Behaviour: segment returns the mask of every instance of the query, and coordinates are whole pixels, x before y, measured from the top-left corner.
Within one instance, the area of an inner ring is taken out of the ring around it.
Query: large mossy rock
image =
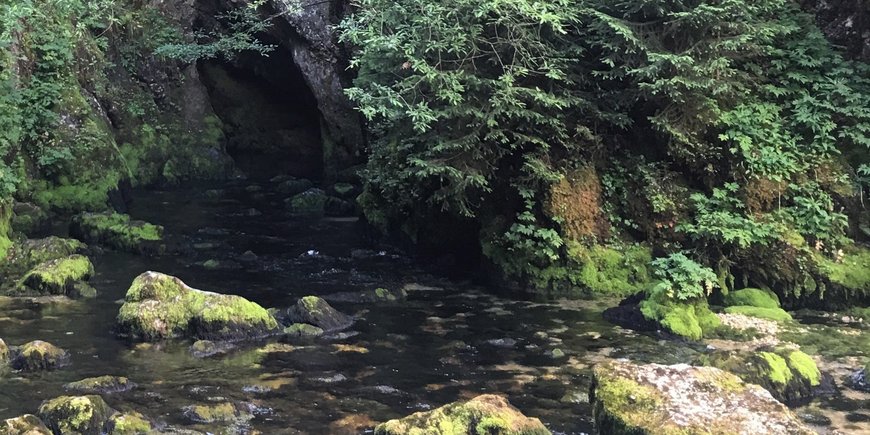
[[[323,190],[318,188],[312,188],[297,194],[287,200],[286,204],[289,211],[297,215],[310,216],[322,216],[325,212],[325,208],[329,198]]]
[[[794,403],[809,399],[813,396],[814,389],[821,384],[822,376],[815,362],[808,354],[795,349],[782,348],[778,349],[762,349],[754,351],[716,351],[701,358],[703,364],[725,370],[735,374],[747,382],[760,385],[769,391],[778,400],[788,403]]]
[[[39,407],[38,415],[55,434],[67,434],[100,435],[107,432],[109,418],[116,412],[98,395],[89,395],[87,396],[63,396],[43,402]]]
[[[683,302],[669,299],[660,292],[640,302],[640,311],[647,320],[656,322],[665,330],[670,333],[693,340],[699,340],[706,334],[710,333],[720,326],[721,320],[709,308],[706,299],[692,302]]]
[[[143,340],[158,340],[177,336],[214,340],[235,340],[265,336],[278,332],[278,323],[266,309],[239,296],[214,293],[193,289],[176,277],[155,272],[146,272],[136,278],[128,290],[118,316],[120,334]]]
[[[108,422],[109,434],[114,435],[141,435],[153,433],[153,427],[150,421],[141,414],[137,412],[132,412],[128,413],[122,413],[114,414]]]
[[[70,225],[70,235],[87,243],[102,245],[122,251],[139,254],[152,255],[162,254],[166,249],[163,243],[163,227],[142,221],[132,220],[128,215],[108,212],[106,213],[84,213],[74,217]]]
[[[769,290],[753,288],[746,288],[730,292],[724,296],[723,300],[726,306],[725,312],[731,314],[739,314],[781,322],[792,321],[791,315],[780,307],[780,302],[776,294]]]
[[[74,297],[92,297],[96,295],[96,290],[84,283],[94,275],[94,266],[88,258],[82,255],[75,254],[68,257],[58,259],[39,264],[24,275],[16,289],[16,293],[44,295],[64,295]]]
[[[547,435],[552,433],[536,418],[526,417],[503,397],[495,395],[481,395],[469,401],[449,404],[431,411],[416,413],[401,419],[391,420],[375,427],[375,435],[414,435],[457,434],[480,435]]]
[[[315,296],[305,296],[297,301],[295,305],[284,311],[277,314],[282,323],[290,325],[295,324],[307,324],[315,326],[327,332],[345,329],[352,325],[355,319],[336,310],[322,298]]]
[[[126,377],[109,376],[99,376],[101,377],[88,378],[78,381],[69,383],[63,386],[65,390],[81,394],[108,394],[126,392],[136,387],[136,384],[132,382]]]
[[[670,366],[654,364],[642,365],[617,360],[599,364],[593,370],[593,383],[590,396],[597,433],[612,435],[693,434],[759,434],[782,435],[815,434],[797,419],[786,406],[774,399],[768,391],[757,385],[746,383],[735,375],[712,367],[696,367],[683,364]]]
[[[25,273],[40,264],[53,260],[64,258],[76,254],[82,254],[87,247],[84,243],[74,239],[66,239],[53,236],[41,239],[30,239],[14,245],[10,248],[5,261],[0,262],[0,277],[5,277],[7,286],[0,283],[0,287],[9,287]]]
[[[0,435],[52,435],[52,433],[39,418],[33,415],[27,414],[15,418],[11,418],[6,420],[0,424]]]
[[[69,363],[69,354],[64,350],[50,343],[40,340],[36,340],[25,344],[13,350],[13,356],[11,361],[11,365],[14,369],[24,371],[53,370],[64,366]]]

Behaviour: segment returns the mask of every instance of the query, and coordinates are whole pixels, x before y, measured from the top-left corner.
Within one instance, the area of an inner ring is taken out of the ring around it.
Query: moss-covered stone
[[[375,435],[426,435],[449,434],[488,435],[547,435],[552,433],[536,418],[526,417],[503,397],[495,395],[481,395],[469,401],[449,404],[431,411],[416,413],[401,419],[391,420],[375,427]]]
[[[135,388],[136,384],[132,382],[126,377],[108,376],[101,376],[99,377],[89,378],[63,385],[65,390],[84,394],[108,394],[125,392]]]
[[[84,213],[74,217],[70,226],[70,234],[74,237],[85,242],[104,245],[118,250],[140,254],[153,255],[160,254],[165,251],[165,246],[162,241],[163,233],[163,227],[142,221],[131,220],[129,216],[122,214],[108,212],[106,213]]]
[[[202,291],[191,288],[175,277],[155,272],[146,272],[135,279],[128,291],[118,316],[119,328],[122,334],[145,340],[156,340],[178,336],[184,336],[201,339],[232,340],[264,336],[277,332],[278,324],[268,311],[257,304],[235,295],[226,295]]]
[[[779,299],[773,291],[754,288],[747,288],[729,292],[724,298],[724,302],[726,306],[748,306],[762,308],[775,309],[780,308]]]
[[[63,295],[76,296],[82,293],[82,287],[76,288],[77,283],[88,280],[94,275],[94,266],[88,258],[82,255],[76,254],[68,257],[50,261],[37,265],[22,278],[18,288],[18,292],[29,293],[34,293],[42,295]],[[90,292],[85,291],[88,295]]]
[[[285,328],[284,329],[284,333],[289,336],[294,337],[310,338],[317,337],[323,334],[324,330],[318,327],[309,324],[303,323],[294,323]]]
[[[24,371],[52,370],[68,364],[69,360],[69,354],[64,350],[50,343],[39,340],[35,340],[21,346],[14,350],[11,364],[14,369]]]
[[[741,306],[736,306],[725,307],[725,312],[731,314],[738,314],[781,322],[787,322],[792,320],[791,314],[780,308],[767,308],[751,306]]]
[[[110,416],[116,412],[98,395],[89,395],[87,396],[63,396],[43,402],[39,408],[38,415],[52,431],[58,434],[100,435],[106,432]]]
[[[15,244],[8,250],[5,261],[0,261],[0,276],[7,278],[0,285],[0,291],[12,289],[24,274],[38,265],[49,261],[63,258],[82,253],[86,248],[86,244],[74,239],[66,239],[52,236],[41,239],[30,239]]]
[[[33,415],[28,414],[18,417],[8,419],[1,423],[0,424],[0,434],[5,435],[52,435],[52,433],[39,418]]]
[[[279,319],[285,324],[301,323],[313,325],[320,328],[324,331],[335,331],[347,328],[353,323],[353,318],[342,313],[336,310],[323,299],[316,296],[305,296],[297,301],[295,305],[284,311],[278,313]]]
[[[639,292],[648,286],[651,280],[648,265],[651,260],[651,250],[647,247],[640,245],[617,247],[612,247],[596,245],[589,247],[573,242],[569,242],[569,255],[572,261],[578,264],[576,273],[572,272],[569,278],[574,284],[593,294],[600,295],[626,296]]]
[[[194,405],[183,408],[183,415],[194,423],[232,423],[240,421],[250,420],[253,416],[248,411],[240,409],[233,404],[228,402],[211,405]]]
[[[798,402],[812,397],[814,392],[813,388],[821,384],[821,374],[813,359],[808,355],[798,350],[789,348],[772,348],[758,351],[716,351],[701,358],[701,363],[734,373],[745,381],[760,385],[769,391],[776,399],[789,403]]]
[[[837,286],[848,294],[847,296],[861,295],[866,298],[870,291],[870,249],[857,246],[850,246],[845,248],[842,257],[837,261],[826,258],[819,255],[816,257],[820,271],[824,276],[832,285]]]
[[[327,201],[329,198],[323,190],[316,188],[311,188],[290,198],[287,202],[287,206],[290,211],[295,214],[311,216],[319,216],[324,214]]]
[[[756,385],[746,383],[733,374],[711,367],[695,367],[684,364],[669,366],[655,364],[637,365],[627,361],[609,361],[596,366],[593,371],[593,383],[590,395],[593,403],[593,415],[598,433],[618,435],[659,435],[763,433],[789,435],[814,433],[802,424],[788,409]]]
[[[710,310],[706,300],[702,300],[691,302],[679,302],[660,294],[651,296],[640,303],[640,311],[647,320],[658,322],[662,328],[669,332],[679,336],[694,340],[699,340],[706,334],[713,333],[721,324],[720,319]]]
[[[109,420],[108,427],[110,435],[141,435],[151,433],[153,429],[151,422],[138,412],[116,413]]]

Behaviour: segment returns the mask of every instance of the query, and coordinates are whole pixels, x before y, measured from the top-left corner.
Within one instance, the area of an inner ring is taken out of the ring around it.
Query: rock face
[[[265,336],[276,332],[278,327],[276,320],[262,307],[239,296],[218,294],[194,289],[175,277],[155,272],[146,272],[136,278],[127,292],[126,297],[118,316],[119,329],[122,335],[144,340],[158,340],[171,337],[183,336],[200,339],[221,340],[235,340]]]
[[[74,217],[70,226],[70,234],[74,237],[87,243],[98,244],[122,251],[140,254],[153,255],[160,254],[165,251],[165,246],[162,242],[163,227],[151,224],[143,221],[131,220],[128,215],[111,213],[84,213]]]
[[[806,10],[815,13],[817,23],[828,38],[835,44],[845,47],[850,56],[868,61],[870,59],[870,8],[865,0],[802,0],[802,4]]]
[[[590,397],[594,405],[593,412],[597,433],[614,435],[633,434],[692,433],[719,434],[754,434],[809,435],[814,433],[802,424],[787,407],[775,400],[768,391],[759,386],[745,383],[737,376],[712,367],[695,367],[683,364],[670,366],[654,364],[638,365],[625,361],[609,361],[595,366]]]
[[[307,296],[298,300],[295,305],[279,315],[283,323],[292,324],[308,324],[319,328],[326,332],[342,330],[353,324],[353,318],[342,313],[336,310],[323,299],[315,296]]]
[[[536,418],[526,417],[515,408],[503,397],[495,395],[481,395],[467,402],[457,402],[426,412],[419,412],[401,419],[391,420],[375,427],[375,435],[437,434],[510,435],[547,435],[552,433]]]
[[[822,376],[813,359],[805,353],[795,349],[784,348],[774,349],[770,348],[753,351],[716,351],[702,358],[703,363],[735,374],[745,381],[762,386],[766,389],[778,400],[788,403],[795,403],[812,397],[814,388],[821,385]]]
[[[63,396],[43,402],[39,408],[38,415],[55,434],[68,434],[99,435],[107,432],[107,427],[110,416],[116,412],[99,396],[92,395],[88,396]]]
[[[0,423],[0,434],[7,435],[52,435],[52,433],[39,418],[33,415],[28,414],[22,416],[5,420],[3,423]]]
[[[69,354],[64,350],[50,343],[41,340],[37,340],[25,344],[14,350],[11,365],[14,369],[24,371],[52,370],[66,365],[69,361]]]

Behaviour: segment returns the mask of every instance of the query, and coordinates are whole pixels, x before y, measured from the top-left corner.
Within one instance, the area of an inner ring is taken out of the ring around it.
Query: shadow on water
[[[308,433],[359,433],[359,427],[483,393],[503,393],[527,415],[538,417],[557,433],[587,433],[592,431],[588,394],[591,365],[605,358],[624,357],[646,362],[673,363],[690,361],[697,351],[693,347],[630,332],[606,323],[599,312],[614,301],[545,304],[499,298],[470,285],[451,282],[424,272],[407,258],[390,251],[369,250],[352,220],[299,220],[283,211],[283,197],[268,183],[237,182],[218,187],[194,186],[176,190],[137,192],[130,213],[135,217],[164,225],[170,242],[178,247],[178,254],[152,258],[109,252],[93,257],[97,273],[92,283],[100,293],[95,300],[0,301],[0,335],[12,346],[35,339],[48,340],[72,352],[71,366],[50,373],[0,375],[0,419],[34,412],[42,400],[64,394],[63,384],[105,374],[127,376],[139,386],[131,392],[104,397],[117,410],[135,409],[164,424],[219,432]],[[119,304],[133,278],[148,269],[176,275],[193,287],[244,296],[267,307],[287,306],[303,295],[404,287],[412,289],[406,302],[370,304],[332,304],[359,319],[349,333],[309,342],[273,341],[247,344],[225,355],[201,359],[191,356],[188,340],[151,344],[127,343],[114,337],[113,327]],[[195,426],[182,415],[185,405],[227,402],[243,405],[254,417],[235,425]],[[566,356],[553,359],[552,350],[561,349]],[[217,260],[217,268],[204,268],[207,260]]]

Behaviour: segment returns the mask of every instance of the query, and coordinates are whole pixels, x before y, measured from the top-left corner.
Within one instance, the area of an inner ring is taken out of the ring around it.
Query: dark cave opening
[[[280,174],[316,179],[320,179],[324,171],[323,142],[321,132],[321,118],[316,99],[288,50],[263,36],[265,41],[278,47],[266,57],[257,53],[241,53],[231,60],[210,60],[199,63],[200,76],[208,91],[215,114],[220,118],[226,141],[226,150],[241,171],[252,178],[262,178]]]

